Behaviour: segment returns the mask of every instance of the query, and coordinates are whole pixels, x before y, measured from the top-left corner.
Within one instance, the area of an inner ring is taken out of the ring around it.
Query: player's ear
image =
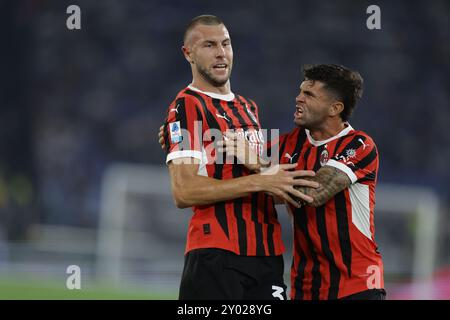
[[[344,106],[342,102],[336,102],[332,104],[331,103],[330,110],[330,116],[334,116],[338,115],[344,110]]]
[[[191,57],[191,53],[190,48],[184,45],[183,44],[182,48],[181,48],[186,60],[191,64],[193,64],[194,63],[192,58]]]

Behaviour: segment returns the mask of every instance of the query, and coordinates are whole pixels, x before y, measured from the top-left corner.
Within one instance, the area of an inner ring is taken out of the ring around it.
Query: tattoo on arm
[[[350,186],[351,182],[347,174],[340,170],[334,167],[329,166],[325,166],[320,169],[316,173],[315,177],[308,177],[308,179],[318,182],[320,184],[318,188],[314,188],[301,186],[295,187],[299,191],[314,198],[314,202],[309,204],[310,205],[316,207],[320,206],[324,204],[338,193]]]

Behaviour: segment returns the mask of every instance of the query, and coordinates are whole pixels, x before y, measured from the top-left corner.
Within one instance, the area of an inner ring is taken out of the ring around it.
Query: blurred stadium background
[[[157,131],[164,118],[166,108],[176,93],[191,81],[190,70],[180,51],[182,34],[187,23],[194,16],[206,13],[218,15],[226,22],[232,37],[235,57],[232,84],[233,91],[253,98],[260,105],[263,128],[280,128],[282,133],[291,129],[294,100],[301,78],[301,65],[309,63],[338,63],[359,70],[365,79],[365,92],[351,123],[374,137],[381,155],[376,221],[377,242],[384,257],[388,299],[450,299],[450,194],[448,184],[450,177],[450,3],[446,0],[412,2],[402,1],[307,1],[293,0],[271,1],[109,1],[7,0],[0,3],[1,60],[0,121],[0,299],[176,299],[182,265],[185,235],[191,210],[178,210],[172,203],[164,155],[157,142]],[[366,28],[366,9],[371,3],[381,6],[382,30],[371,31]],[[66,9],[71,3],[81,6],[81,31],[69,31],[66,27]],[[77,264],[81,269],[81,290],[66,290],[66,267]],[[287,282],[291,245],[290,227],[285,212],[280,210],[288,252],[285,257]]]

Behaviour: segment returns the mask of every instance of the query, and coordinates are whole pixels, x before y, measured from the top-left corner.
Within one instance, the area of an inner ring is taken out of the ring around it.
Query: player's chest
[[[225,101],[216,99],[212,99],[207,108],[205,116],[208,123],[208,127],[225,131],[231,129],[243,129],[245,132],[248,129],[252,129],[259,130],[259,123],[255,114],[255,110],[247,103],[241,102],[235,100],[231,101]]]
[[[280,163],[285,164],[297,163],[297,169],[315,170],[316,171],[326,164],[329,160],[335,156],[335,147],[334,143],[315,146],[309,143],[305,143],[301,148],[292,148],[289,150],[284,150],[280,156]]]

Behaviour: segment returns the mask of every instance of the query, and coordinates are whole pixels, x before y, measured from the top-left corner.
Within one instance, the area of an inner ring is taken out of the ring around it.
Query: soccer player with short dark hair
[[[300,208],[289,207],[294,215],[295,232],[294,255],[291,274],[291,299],[384,299],[383,263],[375,241],[374,213],[375,203],[375,192],[379,162],[378,150],[372,138],[364,132],[352,128],[348,121],[363,91],[363,80],[359,73],[338,65],[314,65],[304,67],[304,80],[301,85],[299,94],[296,99],[296,110],[293,118],[297,128],[280,139],[280,154],[298,154],[294,160],[298,164],[297,168],[315,170],[316,176],[312,179],[320,183],[320,187],[314,190],[306,187],[299,187],[303,192],[312,196],[315,201]],[[283,163],[288,162],[285,157]]]
[[[319,186],[314,182],[297,178],[314,175],[308,171],[287,171],[296,165],[283,165],[268,169],[270,174],[253,174],[241,164],[225,162],[216,151],[213,139],[214,132],[222,134],[229,130],[251,141],[253,149],[260,150],[264,142],[261,136],[257,104],[253,101],[233,93],[230,86],[230,78],[233,62],[233,53],[229,33],[222,21],[215,16],[203,15],[193,19],[187,28],[184,37],[183,54],[191,66],[193,81],[189,86],[180,91],[169,107],[164,127],[164,138],[173,196],[178,207],[193,207],[194,214],[189,224],[184,268],[180,288],[179,299],[286,299],[283,258],[284,247],[281,237],[281,229],[273,203],[273,198],[264,192],[276,194],[298,208],[292,196],[299,197],[308,202],[314,200],[296,190],[294,186]]]
[[[362,93],[363,80],[359,73],[338,65],[321,65],[304,66],[304,80],[300,86],[300,91],[296,99],[296,106],[294,117],[296,128],[287,134],[281,136],[279,142],[270,147],[279,147],[280,163],[297,163],[297,169],[313,170],[317,175],[310,179],[319,182],[319,188],[297,187],[304,193],[313,197],[314,201],[308,204],[302,201],[302,205],[299,209],[289,205],[289,210],[294,216],[294,254],[291,271],[291,299],[384,299],[383,263],[375,241],[374,215],[375,201],[375,190],[379,163],[378,150],[372,138],[364,132],[352,128],[348,121]],[[233,145],[234,141],[228,141],[224,144]]]

